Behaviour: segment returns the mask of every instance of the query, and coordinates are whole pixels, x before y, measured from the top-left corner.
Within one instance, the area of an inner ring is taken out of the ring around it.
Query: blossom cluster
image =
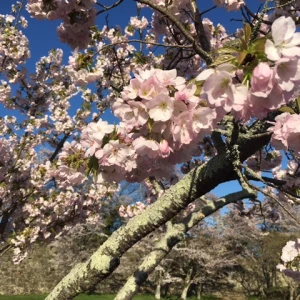
[[[0,73],[4,73],[9,82],[14,83],[19,81],[23,76],[19,69],[19,65],[23,65],[30,56],[29,43],[27,38],[18,27],[14,25],[15,17],[11,15],[0,15],[0,37],[1,35],[0,44]],[[0,102],[2,102],[6,95],[9,91],[9,87],[7,85],[5,81],[1,81],[1,90],[5,89],[4,94],[0,96]]]
[[[130,218],[134,217],[134,216],[139,214],[146,208],[145,204],[139,201],[133,204],[129,205],[126,207],[123,205],[120,206],[119,211],[119,215],[124,218]]]
[[[284,263],[282,264],[277,265],[277,267],[282,273],[298,282],[300,282],[300,270],[299,266],[300,244],[300,239],[295,240],[297,241],[288,241],[286,245],[283,247],[282,252],[281,259]]]
[[[7,108],[19,110],[17,114],[14,110],[11,116],[0,116],[0,195],[2,200],[0,204],[0,212],[1,216],[11,215],[6,224],[1,218],[2,231],[1,236],[3,241],[7,241],[14,249],[14,262],[19,263],[26,255],[26,249],[34,242],[41,239],[51,239],[67,231],[74,224],[81,222],[93,223],[99,222],[102,198],[109,199],[117,190],[115,185],[88,182],[83,172],[86,161],[81,145],[74,141],[70,143],[65,142],[60,158],[56,158],[57,153],[60,149],[60,145],[68,136],[72,141],[87,122],[87,118],[92,114],[89,106],[96,102],[100,111],[102,104],[98,97],[88,89],[83,90],[78,81],[62,63],[63,59],[63,52],[59,49],[51,50],[48,56],[42,57],[36,64],[35,70],[31,73],[23,66],[30,55],[28,48],[28,40],[19,28],[19,23],[26,28],[26,20],[21,17],[17,19],[12,15],[1,16],[0,29],[1,35],[0,48],[1,76],[6,80],[0,79],[0,95],[1,112],[8,113]],[[81,91],[83,95],[83,106],[71,117],[70,106],[70,99]],[[14,117],[21,114],[21,118]]]
[[[110,178],[119,178],[123,175],[129,180],[140,180],[155,170],[162,172],[166,166],[170,166],[177,162],[182,162],[192,157],[193,152],[199,142],[213,129],[216,116],[215,110],[207,107],[205,101],[194,95],[197,88],[195,84],[186,84],[185,79],[176,75],[176,70],[165,71],[158,69],[151,69],[146,71],[140,70],[125,88],[121,94],[122,98],[118,98],[112,106],[113,112],[122,121],[119,126],[110,125],[101,119],[96,123],[90,123],[82,132],[81,141],[82,145],[87,148],[86,156],[96,155],[101,173],[107,175],[111,173],[116,174]],[[189,150],[185,146],[189,145]]]
[[[237,10],[241,8],[245,3],[243,0],[213,0],[215,5],[216,5],[220,7],[225,6],[226,10],[228,11]]]
[[[218,65],[215,69],[206,69],[197,76],[195,80],[204,81],[202,92],[206,98],[211,107],[216,108],[217,115],[221,119],[227,112],[232,112],[235,117],[242,120],[247,121],[254,117],[262,118],[266,117],[267,113],[289,103],[299,91],[300,73],[300,49],[298,46],[300,43],[300,33],[295,32],[296,28],[295,23],[290,17],[286,18],[283,16],[274,21],[272,28],[272,32],[273,42],[267,38],[265,45],[265,53],[268,58],[273,61],[273,67],[267,62],[259,62],[253,69],[251,76],[251,80],[247,79],[247,74],[243,74],[243,71],[238,69],[235,65],[227,63]],[[247,88],[250,84],[250,89]]]
[[[51,20],[62,19],[63,23],[57,28],[57,32],[58,36],[62,42],[67,43],[73,48],[78,47],[82,49],[86,47],[90,41],[90,27],[95,26],[96,14],[96,9],[92,7],[96,2],[96,0],[83,0],[79,1],[75,0],[65,1],[49,0],[51,1],[35,0],[29,0],[26,6],[27,11],[36,18],[41,19],[46,19]]]
[[[299,125],[300,119],[300,115],[287,113],[283,113],[276,117],[274,125],[268,129],[273,133],[272,136],[271,143],[276,149],[281,150],[285,150],[292,149],[298,157],[300,154],[300,143],[299,145],[300,131]]]
[[[300,175],[298,164],[296,161],[290,159],[287,164],[287,166],[284,170],[280,165],[276,167],[272,170],[272,171],[274,178],[275,178],[284,182],[286,183],[283,185],[284,191],[291,193],[292,195],[296,195],[299,193]],[[289,197],[281,191],[278,191],[278,198],[284,203],[289,202],[287,203],[295,204],[294,200]]]
[[[260,172],[269,170],[274,169],[277,167],[281,167],[282,159],[282,155],[280,151],[276,150],[267,152],[264,149],[262,152],[256,153],[246,160],[247,164],[247,166],[256,172]]]

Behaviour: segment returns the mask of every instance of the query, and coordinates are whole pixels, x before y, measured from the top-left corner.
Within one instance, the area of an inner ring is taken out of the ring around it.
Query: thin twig
[[[114,8],[119,5],[123,2],[123,0],[119,0],[113,4],[112,5],[107,7],[99,3],[97,3],[97,5],[102,7],[103,9],[98,12],[97,13],[98,16],[100,14],[106,12]]]
[[[266,192],[265,192],[260,188],[248,182],[249,186],[253,189],[254,189],[259,192],[260,192],[265,195],[265,196],[270,198],[276,202],[290,217],[300,225],[300,223],[298,219],[286,208],[285,207],[277,198],[273,196]]]
[[[243,5],[245,6],[242,6],[247,12],[251,17],[258,21],[260,20],[260,17],[259,17],[250,10],[247,5]],[[267,25],[272,25],[272,22],[271,21],[263,20],[262,19],[262,23],[266,24]]]

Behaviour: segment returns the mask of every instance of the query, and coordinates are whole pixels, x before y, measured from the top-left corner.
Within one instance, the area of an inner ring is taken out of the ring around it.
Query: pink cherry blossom
[[[155,121],[166,121],[170,119],[172,115],[174,108],[173,99],[167,95],[159,94],[161,95],[158,95],[153,99],[151,101],[147,102],[147,106],[149,110],[149,116]]]
[[[202,90],[207,96],[208,102],[214,107],[222,107],[227,112],[232,110],[238,111],[242,110],[244,106],[247,99],[248,91],[247,87],[241,84],[234,85],[232,81],[234,75],[226,71],[221,71],[211,75],[206,80]]]
[[[251,82],[251,90],[252,94],[258,97],[266,97],[269,95],[273,88],[274,82],[274,75],[273,71],[269,66],[267,63],[259,63],[255,68],[252,75]]]
[[[216,118],[216,113],[215,109],[212,109],[208,107],[199,107],[199,108],[193,111],[192,114],[192,126],[193,130],[195,133],[199,133],[204,129],[208,129],[206,130],[209,131],[213,128],[213,122]],[[207,132],[204,130],[203,133]]]
[[[159,156],[160,152],[160,148],[158,143],[156,141],[152,140],[147,140],[141,136],[133,141],[133,146],[136,151],[138,155],[145,156],[147,156],[151,158],[155,158],[155,157]]]
[[[214,0],[215,5],[220,6],[226,5],[225,6],[228,11],[234,10],[236,10],[240,9],[241,6],[245,4],[243,0]]]
[[[300,146],[299,142],[300,132],[299,124],[300,120],[300,116],[296,114],[283,113],[275,118],[275,122],[274,127],[269,128],[269,131],[273,132],[271,143],[273,145],[278,149],[286,150],[291,147],[296,153],[300,153]]]
[[[177,72],[175,69],[171,70],[163,70],[157,69],[155,73],[156,80],[161,84],[164,86],[174,85],[177,88],[183,87],[185,80],[183,77],[177,77]]]
[[[166,157],[169,156],[170,152],[172,152],[173,151],[171,147],[170,149],[168,142],[166,140],[162,140],[159,145],[162,157]]]
[[[288,241],[282,250],[281,260],[285,263],[293,261],[300,253],[300,247],[299,242],[300,244],[300,239],[297,239],[297,241]]]
[[[172,133],[174,140],[179,142],[183,144],[189,144],[193,138],[192,128],[191,126],[192,122],[191,119],[190,112],[186,111],[179,114],[174,120],[173,128]]]
[[[295,56],[299,56],[300,54],[299,47],[297,47],[300,43],[300,33],[298,32],[295,33],[296,29],[295,21],[290,17],[281,16],[273,22],[272,27],[272,32],[273,42],[268,39],[265,45],[265,52],[267,55],[268,59],[275,61],[279,60],[282,55],[290,57]]]
[[[109,122],[105,121],[102,121],[102,119],[99,119],[99,120],[97,123],[93,122],[88,125],[83,131],[83,135],[86,136],[91,136],[99,143],[101,143],[105,135],[110,133],[114,130],[114,126],[107,123]]]
[[[274,70],[275,74],[275,78],[282,90],[289,92],[293,90],[295,88],[295,84],[299,84],[300,78],[300,59],[295,57],[293,58],[282,58],[280,59],[276,62]]]

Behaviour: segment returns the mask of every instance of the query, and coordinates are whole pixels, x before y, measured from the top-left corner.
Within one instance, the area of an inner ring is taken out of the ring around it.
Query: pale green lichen
[[[117,231],[101,246],[87,263],[79,265],[75,268],[60,282],[45,300],[64,300],[71,299],[82,291],[82,286],[87,289],[102,280],[118,266],[118,258],[143,237],[171,219],[190,203],[199,197],[203,195],[219,184],[235,178],[229,155],[222,154],[215,157],[205,164],[193,170],[172,187],[157,201],[142,213],[129,221],[126,226],[122,227]],[[270,139],[266,137],[252,136],[259,134],[261,123],[253,127],[245,134],[240,134],[238,141],[239,146],[239,150],[244,159],[251,155],[266,143]],[[225,199],[206,206],[202,213],[205,215],[225,205],[227,200],[230,204],[235,198],[230,199]],[[156,256],[151,256],[145,263],[145,270],[156,263]],[[196,217],[193,221],[187,221],[184,227],[189,228],[197,221]],[[202,214],[197,217],[202,218]],[[89,281],[90,276],[93,280]],[[246,154],[242,153],[243,150]]]

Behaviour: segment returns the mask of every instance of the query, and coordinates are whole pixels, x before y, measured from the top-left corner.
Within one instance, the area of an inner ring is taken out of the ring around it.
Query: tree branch
[[[102,13],[106,12],[121,4],[123,1],[124,0],[119,0],[113,4],[112,5],[107,7],[99,3],[96,4],[100,6],[103,8],[103,9],[97,12],[97,16],[98,15]]]
[[[140,214],[131,219],[126,225],[115,231],[107,241],[89,258],[87,262],[76,265],[67,276],[63,278],[45,300],[69,300],[82,292],[90,290],[115,270],[119,266],[121,256],[138,241],[167,222],[175,216],[190,203],[207,193],[220,184],[237,178],[231,161],[226,153],[216,156],[206,163],[194,169],[186,175],[175,185],[170,188],[159,199]],[[270,135],[259,135],[259,133],[266,131],[268,125],[264,124],[263,121],[258,123],[245,134],[240,134],[237,143],[239,147],[241,161],[243,161],[267,144],[270,139]]]
[[[148,277],[155,268],[173,248],[178,243],[185,238],[184,234],[206,217],[212,214],[230,203],[235,203],[240,200],[254,196],[246,191],[241,191],[239,192],[233,193],[226,196],[215,201],[209,201],[209,203],[201,209],[191,213],[179,223],[173,224],[169,221],[167,224],[167,231],[163,238],[158,242],[153,251],[150,252],[144,259],[142,263],[133,274],[128,279],[124,286],[118,293],[114,300],[128,300],[132,298],[138,290],[141,285],[146,281]]]
[[[188,30],[186,30],[179,20],[177,20],[175,16],[170,13],[167,9],[161,6],[154,4],[152,1],[148,0],[135,0],[139,2],[147,5],[153,9],[159,12],[168,19],[176,26],[189,42],[193,44],[193,47],[196,53],[200,55],[200,57],[206,61],[207,65],[211,65],[212,59],[208,52],[207,52],[197,44],[195,40]]]
[[[63,138],[60,141],[57,146],[55,150],[49,159],[50,162],[54,162],[52,161],[54,160],[56,156],[63,147],[65,142],[69,136],[71,134],[69,133],[65,133]]]
[[[195,28],[197,32],[197,36],[199,40],[201,46],[204,51],[209,52],[210,52],[211,48],[211,46],[206,34],[204,28],[202,21],[202,18],[198,8],[196,0],[191,0],[191,5],[193,17],[195,25]]]

